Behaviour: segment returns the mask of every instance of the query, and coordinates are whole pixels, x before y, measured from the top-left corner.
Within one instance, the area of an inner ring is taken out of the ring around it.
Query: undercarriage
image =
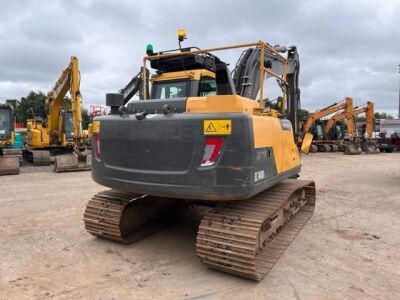
[[[314,182],[303,180],[286,180],[247,200],[219,202],[207,202],[215,205],[203,215],[199,227],[196,241],[197,255],[201,261],[210,268],[259,281],[265,277],[312,215],[315,207],[315,189]],[[88,202],[84,215],[84,222],[87,231],[97,237],[127,244],[133,243],[159,231],[179,221],[181,215],[185,213],[185,208],[194,202],[189,200],[156,197],[131,193],[115,190],[109,190],[98,193]]]

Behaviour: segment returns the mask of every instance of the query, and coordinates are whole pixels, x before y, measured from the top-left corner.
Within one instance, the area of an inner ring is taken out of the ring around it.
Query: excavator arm
[[[296,139],[299,132],[298,110],[300,109],[300,91],[298,81],[299,81],[300,61],[296,46],[286,47],[277,45],[273,47],[269,45],[263,49],[259,47],[246,49],[241,55],[237,62],[234,70],[232,73],[233,83],[237,94],[241,96],[256,100],[260,95],[260,102],[264,102],[263,95],[263,80],[260,79],[265,75],[267,80],[271,78],[276,79],[282,91],[282,102],[278,103],[279,109],[279,115],[284,117],[291,121],[295,138]],[[287,53],[287,57],[285,58],[281,53]],[[261,103],[261,107],[265,107],[265,103]],[[261,53],[265,54],[262,57]]]
[[[315,122],[323,117],[327,116],[333,113],[337,112],[341,110],[346,110],[347,107],[347,113],[349,113],[353,106],[353,99],[349,97],[346,97],[343,101],[336,103],[333,104],[327,107],[320,110],[318,110],[309,116],[306,121],[303,127],[303,129],[304,133],[308,133]]]
[[[82,128],[82,119],[81,110],[82,98],[80,90],[80,72],[77,58],[72,56],[69,66],[63,70],[61,75],[49,93],[46,102],[46,107],[48,123],[47,126],[52,144],[60,144],[62,137],[65,133],[63,123],[68,121],[62,119],[61,108],[62,102],[68,91],[71,97],[71,102],[73,137],[73,152],[69,154],[65,154],[56,156],[54,172],[64,172],[84,170],[90,170],[91,166],[90,163],[91,159],[87,151],[84,140],[84,136]]]
[[[354,127],[354,122],[349,118],[351,118],[357,115],[364,113],[366,113],[366,130],[369,138],[373,137],[372,136],[374,121],[374,103],[369,101],[366,104],[360,107],[355,107],[351,110],[345,110],[340,112],[336,114],[328,120],[324,128],[324,132],[325,136],[329,133],[329,130],[333,127],[335,123],[344,119],[347,119],[348,123],[350,121],[350,126],[352,122]],[[350,130],[348,127],[348,131],[350,132]],[[352,115],[351,111],[353,111]]]
[[[138,93],[139,93],[139,98],[143,100],[143,93],[142,89],[143,87],[143,83],[142,78],[143,68],[141,68],[141,69],[137,75],[135,75],[125,87],[119,90],[119,93],[123,95],[123,104],[125,105],[132,97]],[[149,94],[148,90],[149,86],[148,81],[146,83],[147,94]],[[146,69],[146,74],[147,74],[146,78],[149,78],[149,71],[150,70]]]
[[[318,110],[309,116],[303,126],[303,134],[301,140],[301,152],[308,153],[312,143],[313,143],[313,135],[311,129],[314,123],[321,118],[344,109],[347,107],[351,107],[352,109],[353,103],[353,99],[347,96],[343,101],[333,104],[325,108]]]
[[[367,111],[367,107],[370,103],[374,104],[372,102],[368,102],[368,104],[358,107],[350,108],[350,105],[346,106],[344,110],[339,112],[329,119],[326,123],[324,127],[324,132],[325,136],[327,136],[329,132],[330,129],[338,122],[345,119],[347,120],[347,128],[350,136],[350,132],[353,132],[354,128],[354,122],[353,120],[354,116],[361,114]]]
[[[56,144],[60,141],[63,129],[60,122],[61,114],[61,108],[62,102],[68,91],[70,92],[71,98],[72,121],[75,143],[80,149],[83,145],[82,121],[81,108],[82,97],[80,91],[80,75],[78,63],[78,59],[72,56],[69,66],[63,70],[59,78],[53,87],[49,92],[46,101],[47,126],[50,137],[53,137],[55,132],[57,132],[58,141],[51,141]]]
[[[365,113],[366,117],[366,130],[368,137],[368,139],[371,139],[373,135],[374,125],[374,103],[369,101],[368,100],[366,107]]]

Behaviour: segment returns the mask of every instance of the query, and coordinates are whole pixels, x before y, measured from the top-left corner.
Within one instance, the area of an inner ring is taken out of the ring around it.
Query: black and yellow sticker
[[[100,121],[96,120],[94,122],[93,120],[92,127],[92,132],[95,133],[99,133],[100,131]]]
[[[230,135],[232,131],[231,120],[204,120],[204,135]]]

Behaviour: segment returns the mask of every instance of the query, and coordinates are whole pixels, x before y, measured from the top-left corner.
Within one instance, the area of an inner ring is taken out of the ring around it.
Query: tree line
[[[16,122],[20,122],[26,124],[27,119],[38,118],[46,119],[45,107],[45,103],[46,95],[40,91],[36,92],[32,91],[25,97],[21,97],[20,99],[8,99],[4,102],[9,105],[13,108],[15,117],[16,117]],[[82,128],[87,129],[88,125],[91,121],[88,110],[82,107]],[[62,106],[62,110],[67,111],[71,110],[71,102],[69,97],[65,97]]]

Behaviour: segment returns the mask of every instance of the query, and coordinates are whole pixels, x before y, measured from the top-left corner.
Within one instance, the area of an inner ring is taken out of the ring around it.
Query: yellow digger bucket
[[[15,156],[4,155],[0,156],[0,175],[14,175],[19,174],[20,170],[20,161],[18,156]]]
[[[306,154],[308,154],[311,146],[312,144],[313,139],[313,135],[309,133],[306,133],[303,138],[302,144],[301,147],[301,151]]]
[[[85,158],[83,159],[78,158],[78,155],[74,153],[70,153],[72,154],[65,154],[56,156],[55,160],[54,171],[57,173],[65,172],[69,172],[84,171],[91,170],[91,154],[87,154]]]

